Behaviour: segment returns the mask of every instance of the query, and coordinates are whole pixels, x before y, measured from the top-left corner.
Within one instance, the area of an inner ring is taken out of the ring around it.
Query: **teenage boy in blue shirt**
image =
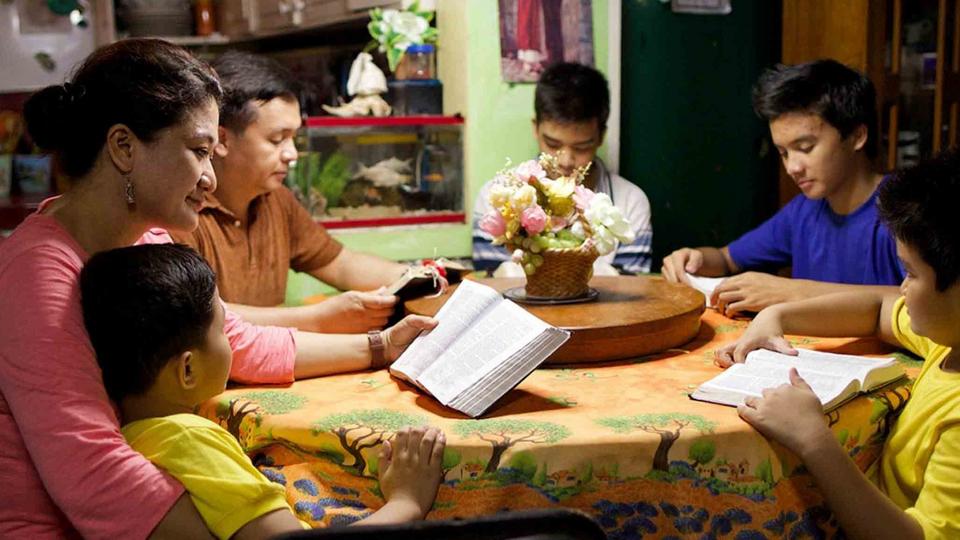
[[[724,247],[680,248],[664,259],[662,273],[667,280],[686,283],[686,273],[704,276],[732,276],[715,288],[712,300],[721,312],[757,311],[774,304],[848,290],[850,284],[871,289],[896,285],[905,277],[896,255],[895,241],[876,213],[876,190],[884,178],[872,166],[876,151],[877,123],[875,91],[870,81],[863,75],[833,60],[821,60],[793,66],[780,65],[763,74],[753,92],[755,112],[769,122],[772,139],[786,170],[802,192],[765,223]],[[791,266],[792,280],[762,272]]]

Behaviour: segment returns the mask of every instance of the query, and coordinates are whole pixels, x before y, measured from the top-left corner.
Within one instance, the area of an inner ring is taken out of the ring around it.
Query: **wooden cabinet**
[[[357,0],[222,0],[219,4],[220,12],[218,16],[221,32],[231,39],[238,39],[273,36],[292,31],[313,29],[368,18],[368,9],[375,7],[400,8],[400,0],[376,0],[358,3]]]
[[[879,116],[878,165],[884,170],[912,164],[918,159],[956,145],[960,84],[960,0],[783,0],[782,58],[784,63],[792,64],[823,58],[833,58],[865,73],[874,83],[878,96]],[[791,180],[781,177],[781,202],[785,202],[798,192]]]

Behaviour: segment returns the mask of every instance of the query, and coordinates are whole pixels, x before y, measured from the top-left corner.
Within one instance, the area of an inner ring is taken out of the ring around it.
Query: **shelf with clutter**
[[[462,131],[465,119],[458,116],[407,116],[403,117],[311,117],[307,119],[298,143],[300,154],[288,177],[289,186],[312,215],[329,229],[360,228],[452,223],[464,223]]]

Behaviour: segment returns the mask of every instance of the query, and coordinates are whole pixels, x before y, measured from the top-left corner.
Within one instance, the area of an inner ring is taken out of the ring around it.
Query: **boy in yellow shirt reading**
[[[80,282],[84,320],[103,373],[106,391],[121,410],[123,434],[131,446],[182,483],[211,532],[219,538],[264,538],[307,527],[296,518],[286,500],[283,487],[268,480],[256,469],[232,435],[217,424],[192,413],[197,405],[223,391],[228,378],[232,353],[224,331],[224,308],[217,291],[214,274],[205,261],[191,249],[180,244],[132,246],[99,253],[92,257],[82,271]],[[403,429],[381,448],[380,486],[387,504],[360,523],[369,524],[395,523],[421,519],[432,506],[440,480],[444,437],[437,429]]]
[[[912,389],[912,396],[892,428],[870,480],[850,460],[825,424],[820,402],[794,369],[789,384],[764,391],[762,398],[748,398],[738,410],[741,417],[765,435],[797,453],[816,480],[846,534],[851,538],[960,539],[960,318],[960,227],[955,216],[960,198],[960,154],[947,153],[900,172],[879,188],[879,212],[896,238],[897,252],[907,272],[900,289],[902,296],[866,292],[842,293],[772,306],[760,312],[740,340],[717,352],[718,363],[725,367],[744,358],[749,351],[761,347],[795,354],[783,334],[830,336],[876,336],[922,356],[925,361]]]

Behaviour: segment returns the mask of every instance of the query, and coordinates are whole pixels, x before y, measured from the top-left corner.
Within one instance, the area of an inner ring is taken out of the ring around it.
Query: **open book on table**
[[[744,363],[735,364],[719,375],[699,386],[691,395],[693,399],[734,406],[740,405],[747,396],[759,397],[764,389],[776,387],[789,382],[789,369],[794,366],[811,387],[822,403],[825,412],[836,408],[860,393],[866,393],[888,384],[905,376],[903,368],[892,358],[872,358],[799,349],[799,356],[791,356],[763,349],[749,352]]]
[[[432,395],[443,404],[476,418],[522,380],[569,338],[569,332],[554,327],[539,319],[491,288],[473,281],[466,280],[461,283],[435,316],[440,322],[434,329],[419,336],[390,367],[391,373],[417,386]]]

